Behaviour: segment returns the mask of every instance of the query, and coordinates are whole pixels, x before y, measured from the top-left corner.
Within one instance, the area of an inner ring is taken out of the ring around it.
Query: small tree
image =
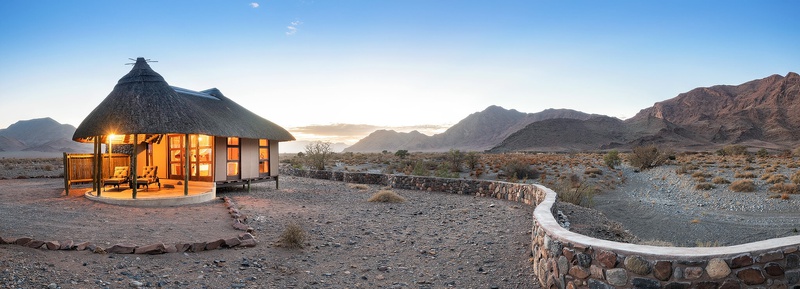
[[[464,153],[458,150],[452,149],[450,149],[447,159],[450,164],[450,168],[452,172],[460,172],[461,170],[461,166],[464,160]]]
[[[470,152],[466,154],[466,161],[468,166],[470,170],[476,170],[474,169],[478,166],[480,159],[480,157],[477,152]]]
[[[399,157],[401,159],[405,159],[405,157],[409,155],[408,150],[398,150],[397,152],[396,150],[395,156]]]
[[[649,145],[647,146],[638,146],[633,148],[630,156],[629,157],[629,161],[631,165],[641,170],[643,170],[659,166],[664,164],[669,159],[670,153],[660,149],[654,145]]]
[[[621,161],[621,159],[617,150],[610,150],[604,157],[604,161],[607,166],[612,169],[615,169],[615,167],[620,165]]]
[[[324,170],[326,161],[330,158],[331,154],[332,154],[331,143],[329,142],[316,141],[308,144],[305,146],[307,166],[308,166],[318,170]]]

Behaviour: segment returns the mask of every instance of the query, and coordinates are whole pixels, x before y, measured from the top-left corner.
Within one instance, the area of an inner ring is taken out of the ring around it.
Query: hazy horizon
[[[17,121],[46,117],[76,126],[109,94],[118,80],[130,70],[128,58],[143,57],[158,61],[150,65],[172,85],[194,90],[218,87],[226,96],[259,115],[290,130],[299,140],[351,141],[377,129],[418,130],[430,136],[493,104],[531,114],[550,108],[564,108],[627,119],[644,108],[697,87],[740,84],[748,81],[800,70],[800,38],[798,34],[800,2],[792,1],[500,1],[294,1],[148,1],[127,2],[0,1],[0,9],[11,12],[0,20],[4,68],[0,75],[0,127],[7,127]]]

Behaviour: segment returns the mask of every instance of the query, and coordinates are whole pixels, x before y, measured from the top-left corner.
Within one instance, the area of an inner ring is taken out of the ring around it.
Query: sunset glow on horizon
[[[531,114],[550,108],[564,108],[622,118],[631,117],[642,109],[697,87],[738,84],[776,74],[800,71],[799,1],[449,1],[250,1],[0,1],[0,10],[10,12],[0,20],[1,51],[5,65],[0,75],[0,129],[22,120],[47,117],[75,126],[112,91],[116,82],[130,70],[128,58],[144,57],[157,61],[150,65],[172,85],[198,91],[215,87],[235,102],[292,132],[298,140],[321,140],[351,144],[379,128],[405,132],[416,130],[427,135],[440,133],[460,120],[493,104]]]

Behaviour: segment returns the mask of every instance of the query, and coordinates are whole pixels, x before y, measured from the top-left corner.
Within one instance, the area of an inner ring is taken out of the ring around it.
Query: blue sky
[[[321,139],[352,142],[377,128],[420,129],[429,135],[493,104],[529,113],[551,108],[566,108],[624,118],[634,116],[639,110],[697,87],[724,84],[734,85],[775,74],[800,71],[800,1],[418,1],[280,0],[262,1],[30,1],[0,0],[0,53],[4,63],[0,75],[0,129],[20,120],[47,117],[77,126],[89,112],[109,94],[118,80],[130,70],[128,58],[144,57],[159,61],[150,65],[172,85],[197,90],[215,87],[240,104],[293,132],[300,139]]]

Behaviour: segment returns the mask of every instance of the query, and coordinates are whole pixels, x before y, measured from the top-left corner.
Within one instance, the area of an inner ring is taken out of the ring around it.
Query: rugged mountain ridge
[[[52,152],[87,152],[91,151],[91,145],[82,144],[72,141],[71,138],[76,129],[74,126],[67,124],[62,124],[50,118],[38,118],[40,119],[22,120],[17,122],[4,129],[0,129],[0,151],[29,151]]]
[[[345,152],[379,152],[384,150],[393,151],[404,149],[412,151],[446,151],[450,149],[455,149],[473,151],[481,151],[491,148],[516,131],[531,123],[543,120],[557,118],[580,119],[587,119],[598,116],[567,109],[549,109],[536,113],[524,113],[511,109],[507,109],[497,106],[490,106],[484,110],[471,114],[442,133],[430,136],[414,131],[406,133],[389,130],[379,130],[374,132],[346,149]]]
[[[800,143],[800,75],[791,71],[785,76],[775,75],[737,85],[721,85],[694,89],[668,100],[662,101],[642,110],[633,117],[624,121],[616,122],[605,121],[606,125],[595,125],[605,120],[595,119],[579,122],[562,120],[535,122],[518,131],[489,151],[496,152],[518,151],[579,150],[593,150],[613,148],[629,148],[636,145],[653,144],[686,150],[708,150],[731,144],[735,144],[772,149],[792,149]],[[557,133],[553,128],[562,128]]]

